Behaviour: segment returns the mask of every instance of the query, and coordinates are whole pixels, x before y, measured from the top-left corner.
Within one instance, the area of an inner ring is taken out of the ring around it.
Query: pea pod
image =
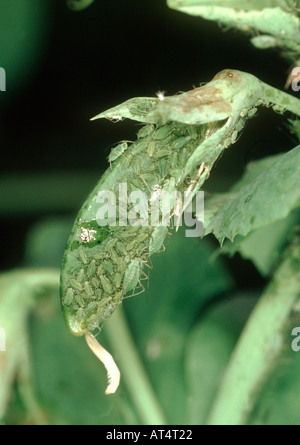
[[[65,250],[61,273],[61,304],[67,327],[73,335],[80,336],[85,334],[90,347],[100,359],[107,356],[90,333],[108,319],[125,297],[136,295],[142,286],[141,281],[146,277],[151,255],[160,251],[168,234],[166,220],[152,218],[155,212],[160,214],[162,209],[160,198],[166,194],[183,194],[191,200],[207,178],[216,160],[225,149],[235,142],[247,119],[255,114],[259,105],[270,106],[281,112],[288,110],[300,116],[299,100],[265,84],[250,74],[232,70],[222,70],[206,85],[176,96],[153,98],[135,98],[100,114],[95,118],[121,119],[126,116],[146,124],[138,133],[137,140],[118,149],[109,160],[111,164],[94,188],[78,213]],[[178,207],[174,198],[169,204],[169,215],[183,213],[186,205]],[[117,382],[109,392],[114,392],[119,381],[118,377],[113,381]],[[138,205],[134,200],[137,195],[141,198]]]

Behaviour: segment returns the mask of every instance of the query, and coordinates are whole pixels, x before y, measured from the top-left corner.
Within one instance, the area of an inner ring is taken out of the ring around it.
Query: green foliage
[[[265,226],[276,221],[287,217],[291,210],[300,205],[300,145],[288,152],[258,161],[249,166],[243,177],[228,193],[216,195],[207,201],[206,211],[205,234],[213,233],[220,242],[226,237],[232,241],[236,235],[245,235],[254,230]]]
[[[241,178],[226,192],[206,194],[203,238],[186,238],[183,227],[172,236],[162,227],[99,228],[95,216],[98,192],[105,189],[116,191],[120,183],[129,181],[131,190],[143,189],[149,200],[151,191],[190,191],[193,197],[215,171],[215,163],[240,136],[247,120],[253,117],[261,105],[283,114],[289,112],[288,126],[295,145],[300,141],[299,125],[300,107],[298,98],[274,88],[248,73],[226,69],[217,74],[207,84],[173,96],[142,97],[130,99],[96,116],[117,122],[127,117],[142,124],[134,142],[124,141],[114,147],[108,157],[107,169],[84,203],[73,225],[73,218],[63,216],[61,212],[73,212],[84,200],[99,176],[98,172],[50,172],[27,176],[10,174],[0,179],[0,215],[17,221],[38,215],[38,221],[27,231],[23,257],[15,259],[20,268],[0,273],[0,327],[6,332],[6,351],[0,351],[0,421],[7,424],[135,425],[144,424],[300,424],[298,408],[300,356],[291,349],[292,329],[299,324],[300,255],[299,228],[300,182],[300,146],[250,163]],[[261,49],[278,47],[284,57],[294,63],[300,55],[299,17],[297,2],[282,0],[169,1],[171,8],[217,22],[250,34],[253,45]],[[46,38],[45,9],[33,1],[19,2],[16,10],[3,3],[1,19],[7,42],[2,56],[13,83],[21,85],[20,72],[25,59],[19,58],[20,36],[27,37],[23,58],[33,56],[25,75],[32,73]],[[105,321],[97,337],[113,356],[121,371],[121,383],[116,395],[105,396],[107,381],[105,370],[91,353],[83,339],[69,334],[63,318],[62,307],[69,329],[77,336]],[[236,281],[247,279],[247,264],[244,259],[250,260],[267,285],[264,290],[238,290]],[[93,0],[66,1],[66,5],[75,12],[88,7]],[[232,256],[238,253],[241,258],[237,267],[219,252]],[[132,295],[143,277],[145,292],[138,296]],[[32,23],[39,25],[39,39],[32,38]],[[61,265],[61,305],[59,301],[59,276]],[[62,264],[63,252],[69,235],[69,239]]]

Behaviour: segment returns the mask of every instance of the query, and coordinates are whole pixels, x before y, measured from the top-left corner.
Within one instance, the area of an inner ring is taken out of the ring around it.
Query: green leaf
[[[231,28],[235,27],[240,30],[248,33],[252,31],[258,33],[262,33],[263,38],[272,36],[274,38],[272,46],[284,47],[286,49],[298,52],[300,43],[299,36],[299,19],[289,7],[283,1],[261,0],[250,0],[246,1],[240,0],[210,0],[168,0],[169,7],[191,15],[199,16],[205,19],[217,21]],[[254,40],[253,43],[257,48],[263,48],[262,40]]]
[[[205,203],[205,221],[204,236],[212,232],[221,243],[226,238],[233,240],[236,235],[246,235],[253,230],[262,227],[286,217],[292,209],[300,205],[300,145],[284,154],[274,156],[251,164],[244,176],[228,193],[215,195]]]
[[[244,259],[247,259],[252,261],[260,273],[264,276],[270,275],[282,251],[293,234],[295,225],[299,220],[299,209],[294,210],[284,219],[279,220],[273,223],[253,231],[244,237],[238,235],[235,239],[233,243],[226,241],[220,252],[226,254],[233,255],[238,251]]]

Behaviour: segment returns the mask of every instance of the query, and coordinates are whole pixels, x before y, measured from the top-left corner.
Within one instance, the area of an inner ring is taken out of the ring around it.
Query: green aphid
[[[115,249],[113,248],[111,248],[110,251],[110,257],[113,263],[115,264],[119,263],[118,262],[119,257]]]
[[[123,284],[123,288],[125,292],[127,292],[135,288],[137,285],[139,281],[140,277],[140,261],[137,259],[133,259],[135,260],[132,260],[127,269],[125,273]]]
[[[126,251],[130,251],[134,248],[136,241],[134,240],[130,242],[126,245]]]
[[[122,143],[117,145],[117,146],[112,149],[107,159],[110,163],[117,159],[119,157],[127,150],[128,146],[127,142],[122,142]]]
[[[172,147],[172,149],[180,149],[184,147],[191,139],[191,136],[188,136],[184,137],[180,137],[174,140],[171,145]]]
[[[116,262],[117,269],[121,272],[125,272],[125,271],[127,267],[127,266],[124,260],[124,257],[119,257],[117,263]]]
[[[153,157],[155,153],[156,147],[156,142],[154,141],[150,141],[147,148],[147,154],[151,157]]]
[[[198,136],[197,128],[196,127],[192,125],[188,125],[187,128],[188,133],[189,135],[192,139],[196,139]]]
[[[149,244],[149,254],[151,255],[157,252],[162,248],[163,244],[168,232],[168,227],[166,226],[157,226],[154,230],[151,236]]]
[[[98,303],[98,307],[102,307],[101,308],[107,305],[112,299],[111,297],[108,297],[104,298],[100,301]]]
[[[106,276],[102,275],[100,277],[100,281],[104,291],[110,294],[114,293],[113,292],[113,288],[110,282]]]
[[[99,281],[96,277],[92,277],[91,279],[91,283],[96,290],[100,285],[100,282]]]
[[[96,271],[96,264],[95,260],[92,260],[88,267],[86,272],[88,277],[90,277],[94,275]]]
[[[188,157],[187,151],[184,147],[179,157],[179,164],[180,168],[182,166],[184,167],[187,161]]]
[[[174,151],[171,156],[170,160],[170,164],[171,168],[176,168],[178,164],[178,153],[175,151]]]
[[[146,125],[141,128],[138,132],[137,135],[139,139],[141,138],[145,138],[150,136],[154,131],[154,126],[150,124],[151,125]]]
[[[121,284],[122,278],[121,274],[120,273],[116,273],[114,276],[114,283],[117,289],[118,288],[119,288]]]
[[[84,306],[85,303],[83,298],[79,294],[75,294],[74,298],[77,303],[80,307]]]
[[[160,159],[158,163],[158,167],[159,171],[161,177],[164,178],[167,173],[168,169],[168,163],[166,159]]]
[[[127,253],[127,252],[123,243],[119,242],[116,243],[116,248],[121,255],[126,255]]]
[[[157,179],[157,175],[154,174],[149,172],[146,172],[141,175],[141,176],[144,180],[145,181],[148,183],[156,182],[158,178]]]
[[[143,102],[139,101],[129,107],[129,111],[133,114],[140,116],[146,115],[152,110],[157,107],[157,100],[154,100],[148,99],[144,101]]]
[[[107,307],[109,308],[106,308],[102,315],[103,319],[109,318],[115,310],[116,309],[116,305],[114,304],[112,304]]]
[[[155,156],[153,157],[157,158],[161,158],[167,156],[168,156],[172,153],[171,152],[170,148],[161,148],[159,149],[155,152]]]
[[[102,250],[98,251],[98,252],[94,254],[94,259],[97,260],[103,260],[105,258],[106,254],[106,252]]]
[[[69,288],[68,288],[63,299],[63,304],[67,305],[71,305],[73,301],[74,296],[74,292],[73,289]]]
[[[85,249],[79,248],[78,251],[79,258],[82,262],[83,264],[87,264],[88,262],[88,258],[84,250]]]
[[[114,267],[112,262],[107,260],[105,260],[104,262],[103,260],[102,266],[105,272],[108,272],[109,274],[113,274],[114,270]]]
[[[76,280],[78,283],[82,283],[84,281],[85,277],[84,269],[80,269],[77,275]]]
[[[73,289],[81,291],[82,290],[82,286],[81,283],[76,280],[72,278],[70,278],[69,283],[70,285]]]
[[[131,184],[139,190],[145,190],[146,186],[143,182],[143,181],[137,178],[131,178],[130,180]]]
[[[104,248],[106,252],[110,250],[112,249],[110,248],[113,248],[118,240],[118,238],[112,238],[108,240],[105,245],[105,248]]]
[[[86,282],[85,280],[84,285],[84,290],[88,298],[92,297],[94,292],[93,293],[93,289],[87,280]]]
[[[135,239],[136,244],[137,243],[141,243],[148,238],[149,234],[148,236],[148,233],[143,233],[139,234]]]
[[[88,313],[88,314],[96,309],[98,305],[97,302],[93,301],[89,303],[88,304],[85,309],[85,312]]]
[[[98,288],[96,289],[95,290],[95,295],[98,300],[101,300],[102,296],[103,298],[103,293],[102,289]]]
[[[83,322],[85,319],[85,312],[83,308],[79,308],[77,311],[76,317],[79,322]]]
[[[170,136],[173,130],[173,127],[170,125],[166,125],[160,128],[154,133],[153,138],[155,140],[161,140],[165,139],[169,136]]]

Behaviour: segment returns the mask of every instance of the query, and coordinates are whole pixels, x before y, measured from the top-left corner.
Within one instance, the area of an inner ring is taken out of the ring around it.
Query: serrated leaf
[[[241,236],[237,236],[233,243],[227,241],[219,252],[232,255],[239,252],[244,259],[251,260],[262,276],[268,276],[272,271],[283,249],[293,233],[293,228],[299,219],[299,209],[294,210],[285,219],[279,220],[273,223],[253,231],[244,237]]]
[[[267,225],[287,216],[292,209],[300,205],[300,145],[289,152],[256,162],[250,165],[248,171],[229,193],[215,195],[205,203],[204,236],[212,232],[221,243],[226,238],[232,240],[238,235],[246,235],[253,230]]]

